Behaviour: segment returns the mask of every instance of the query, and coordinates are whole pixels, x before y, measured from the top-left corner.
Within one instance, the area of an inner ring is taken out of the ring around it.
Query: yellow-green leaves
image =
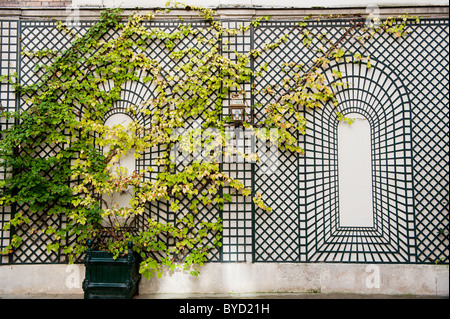
[[[346,117],[340,112],[336,112],[338,121],[343,121],[350,125],[354,123],[353,122],[356,120],[353,118]]]
[[[232,126],[224,118],[224,103],[233,91],[247,94],[249,83],[253,83],[251,96],[245,95],[250,120],[244,122],[242,130],[263,141],[271,141],[281,149],[303,154],[297,136],[306,132],[305,108],[337,107],[336,88],[345,88],[345,75],[335,65],[343,63],[364,63],[371,69],[373,60],[363,50],[347,51],[343,42],[362,44],[383,31],[397,38],[407,35],[406,16],[399,19],[390,18],[371,28],[364,27],[357,21],[343,30],[342,38],[333,42],[304,19],[281,34],[278,38],[246,52],[235,51],[235,38],[261,26],[269,17],[258,17],[232,29],[225,27],[213,10],[171,1],[168,5],[196,11],[208,26],[179,23],[177,27],[161,29],[143,22],[154,18],[154,11],[143,15],[133,14],[122,24],[119,10],[104,10],[100,20],[80,37],[62,23],[57,23],[56,28],[74,39],[70,48],[59,53],[46,49],[36,52],[22,52],[25,58],[52,57],[48,65],[37,66],[36,71],[42,73],[41,82],[26,86],[17,82],[17,76],[1,76],[0,80],[7,81],[27,97],[28,109],[19,113],[0,111],[0,115],[20,123],[5,132],[0,144],[0,164],[8,170],[15,167],[15,173],[0,183],[0,205],[28,203],[31,213],[62,214],[68,222],[59,229],[47,228],[46,234],[68,245],[52,244],[47,248],[66,252],[70,258],[84,252],[86,239],[95,239],[100,243],[98,248],[111,252],[115,257],[127,252],[127,241],[133,241],[133,249],[143,257],[140,272],[147,276],[161,276],[164,267],[174,270],[180,261],[196,276],[198,271],[193,265],[202,265],[207,259],[208,253],[221,245],[222,220],[203,220],[204,212],[219,211],[236,196],[251,197],[255,208],[270,212],[263,196],[223,171],[219,161],[229,155],[257,163],[260,159],[257,153],[227,145],[229,139],[226,130]],[[309,52],[309,64],[291,60],[276,62],[266,59],[271,52],[285,49],[293,39],[298,39],[299,52]],[[136,88],[135,83],[143,83],[151,89],[151,97],[123,102],[125,88]],[[105,125],[105,117],[118,108],[132,118],[128,124]],[[184,155],[204,151],[206,160],[189,157],[183,164],[175,163],[175,149]],[[18,212],[4,229],[29,223],[30,218]],[[123,168],[121,161],[132,153],[141,171]],[[274,84],[263,81],[263,87],[255,87],[259,79],[272,74],[280,75]],[[8,253],[22,241],[17,235],[3,253]],[[177,217],[169,221],[158,215],[159,210]],[[256,113],[264,114],[257,125],[251,120]],[[182,137],[176,134],[187,125],[193,125]],[[258,105],[250,105],[254,97],[263,102]],[[332,84],[324,74],[331,69]],[[337,113],[338,120],[352,121]],[[50,150],[41,151],[46,144]]]

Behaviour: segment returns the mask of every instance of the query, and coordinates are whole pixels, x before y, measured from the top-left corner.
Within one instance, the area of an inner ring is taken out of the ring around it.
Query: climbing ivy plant
[[[104,10],[98,22],[82,35],[78,35],[60,21],[56,25],[58,30],[74,37],[69,49],[59,52],[46,49],[35,52],[22,52],[29,57],[51,57],[51,63],[37,66],[36,70],[41,76],[39,82],[29,85],[22,85],[16,76],[3,76],[0,80],[10,82],[26,101],[26,107],[16,112],[0,111],[1,116],[18,123],[3,132],[0,144],[0,164],[8,172],[0,183],[0,206],[26,205],[28,213],[17,212],[2,228],[6,231],[30,222],[30,214],[63,215],[65,223],[59,227],[42,225],[40,230],[53,237],[46,249],[65,253],[71,262],[86,251],[86,241],[92,239],[99,249],[107,250],[116,257],[127,252],[127,245],[131,240],[135,252],[142,257],[140,272],[146,276],[161,275],[165,266],[174,269],[179,266],[198,276],[196,265],[203,265],[211,250],[221,246],[222,221],[218,217],[212,222],[198,218],[199,206],[217,205],[220,210],[232,197],[219,191],[226,185],[242,196],[250,196],[259,208],[270,212],[261,195],[244,186],[243,182],[221,171],[220,160],[224,148],[233,154],[239,151],[227,147],[226,128],[234,124],[222,114],[223,101],[233,92],[245,93],[241,87],[253,77],[262,77],[267,71],[267,63],[254,72],[250,66],[252,61],[263,58],[265,52],[282,48],[292,32],[301,32],[303,45],[308,47],[317,42],[321,44],[311,67],[288,62],[279,66],[286,76],[281,89],[274,90],[272,85],[252,94],[271,95],[271,104],[248,106],[251,111],[257,107],[265,110],[265,118],[257,125],[244,121],[244,128],[259,138],[271,138],[268,128],[277,131],[275,142],[280,148],[302,154],[295,133],[305,134],[307,122],[301,114],[304,108],[335,107],[338,103],[334,92],[336,86],[346,87],[337,69],[332,74],[339,80],[330,85],[322,72],[333,61],[364,63],[370,68],[370,57],[344,50],[342,44],[349,39],[362,44],[384,33],[400,38],[407,35],[407,16],[377,20],[371,26],[362,15],[320,17],[330,19],[347,19],[352,22],[338,41],[332,42],[325,33],[315,34],[308,26],[309,17],[302,20],[282,37],[258,50],[235,54],[235,59],[227,58],[220,50],[228,44],[225,40],[259,26],[271,17],[259,17],[234,29],[224,28],[213,10],[169,1],[169,7],[196,11],[207,24],[210,36],[188,23],[180,23],[177,28],[169,32],[156,27],[146,28],[142,24],[155,18],[154,11],[144,15],[133,14],[124,22],[121,9]],[[105,126],[105,115],[117,105],[125,84],[131,81],[140,81],[153,88],[157,96],[128,108],[127,112],[135,118],[147,118],[150,126],[135,120],[126,125]],[[194,131],[181,148],[191,152],[197,147],[204,149],[212,141],[207,129],[214,129],[219,133],[214,137],[217,147],[211,149],[209,160],[192,161],[177,171],[173,149],[182,139],[175,133],[187,120],[199,118],[203,121],[198,133]],[[136,159],[155,146],[163,150],[154,164],[139,172],[130,172],[116,163],[132,151]],[[177,223],[164,223],[145,214],[150,202],[166,201],[178,218]],[[162,43],[176,66],[169,70],[164,70],[162,61],[148,57],[146,50],[148,43],[156,39]],[[132,197],[127,206],[107,205],[105,197],[132,189]],[[10,243],[1,253],[8,254],[21,245],[22,238],[15,233]],[[205,49],[199,49],[194,46],[179,50],[176,45],[187,38]],[[180,200],[186,197],[191,200],[189,209],[180,210]],[[49,144],[54,151],[44,156],[39,152]],[[116,30],[117,36],[109,40],[104,36],[111,30]],[[144,226],[136,227],[136,221],[147,216]],[[246,158],[258,160],[257,154],[240,154]],[[144,180],[143,175],[153,173],[156,178]],[[337,112],[337,119],[351,121]],[[103,84],[110,83],[110,90],[105,90]]]

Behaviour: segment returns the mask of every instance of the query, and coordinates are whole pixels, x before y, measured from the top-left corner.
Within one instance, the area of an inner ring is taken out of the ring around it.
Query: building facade
[[[260,193],[273,209],[271,213],[263,212],[249,199],[237,197],[222,210],[210,209],[200,212],[207,220],[220,216],[223,221],[222,247],[210,256],[210,261],[201,270],[201,275],[194,279],[183,273],[173,273],[160,279],[143,280],[140,291],[149,293],[312,292],[333,292],[448,295],[449,171],[448,4],[443,1],[381,1],[375,5],[370,2],[337,1],[331,7],[327,2],[253,0],[249,1],[197,1],[193,4],[212,7],[224,27],[236,28],[241,24],[248,25],[255,18],[271,14],[271,19],[239,33],[232,42],[232,49],[223,51],[224,56],[232,59],[234,50],[242,53],[262,49],[268,43],[277,40],[303,17],[370,13],[385,17],[406,14],[422,17],[419,21],[411,20],[407,25],[412,33],[402,42],[386,36],[367,45],[363,54],[370,55],[370,64],[335,64],[352,88],[337,92],[339,113],[358,119],[350,128],[333,117],[333,109],[324,108],[321,112],[303,110],[307,123],[307,133],[296,137],[306,154],[300,156],[281,150],[269,168],[243,160],[224,162],[223,169]],[[96,21],[103,7],[123,7],[125,17],[135,11],[143,12],[164,6],[164,1],[109,1],[105,0],[49,1],[17,1],[1,0],[0,5],[1,51],[1,75],[17,73],[22,83],[33,83],[35,62],[19,52],[45,49],[62,50],[70,45],[70,38],[60,36],[52,17],[64,21],[81,35]],[[49,240],[45,233],[33,232],[19,249],[0,259],[0,293],[65,293],[82,292],[83,264],[67,265],[64,254],[45,252],[44,244]],[[255,72],[265,66],[292,62],[310,65],[315,48],[307,49],[301,46],[300,34],[292,34],[288,41],[270,53],[264,54],[251,66]],[[174,30],[180,23],[190,23],[200,30],[208,25],[189,10],[176,9],[168,14],[157,13],[154,21],[146,23],[144,27]],[[253,106],[271,102],[254,93],[282,81],[279,68],[269,68],[265,76],[243,84]],[[351,22],[345,19],[333,20],[322,18],[307,23],[315,32],[327,32],[338,42],[341,30]],[[1,83],[1,107],[8,111],[20,110],[25,104],[8,83]],[[122,97],[123,105],[136,105],[153,94],[149,88],[130,83]],[[27,212],[25,205],[21,207],[0,207],[0,225],[19,212]],[[164,203],[153,206],[151,213],[169,221],[177,218]],[[156,43],[149,51],[150,56],[170,58]],[[9,243],[13,232],[3,231],[0,235],[0,247]],[[130,164],[140,170],[153,155],[149,152],[147,156]],[[236,146],[249,143],[244,133],[236,137]],[[229,115],[229,101],[225,100],[222,113]],[[355,51],[355,43],[346,43],[346,49]],[[14,125],[1,119],[3,128]],[[195,44],[180,41],[180,47]],[[28,229],[15,229],[22,234],[27,234]],[[56,218],[46,222],[61,223]],[[186,129],[194,128],[194,121]],[[39,215],[34,224],[39,225]]]

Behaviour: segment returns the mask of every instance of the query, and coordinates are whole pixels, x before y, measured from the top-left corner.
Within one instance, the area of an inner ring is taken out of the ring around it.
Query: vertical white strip
[[[133,195],[133,187],[129,186],[126,192],[118,193],[114,193],[110,195],[103,194],[103,198],[108,204],[108,208],[113,208],[116,204],[119,207],[130,207],[129,203]],[[136,161],[134,155],[134,149],[132,149],[129,151],[120,158],[118,162],[114,164],[113,169],[115,170],[119,167],[126,168],[128,176],[132,175],[136,168]],[[132,120],[128,115],[123,114],[119,113],[120,114],[115,114],[108,118],[105,122],[105,126],[112,127],[121,124],[125,129]],[[104,147],[104,152],[108,152],[108,147]]]
[[[338,125],[338,147],[339,191],[339,208],[340,226],[365,227],[373,227],[373,210],[372,187],[371,150],[370,125],[366,119],[359,114],[347,114],[344,116],[357,119],[350,125],[342,120]]]

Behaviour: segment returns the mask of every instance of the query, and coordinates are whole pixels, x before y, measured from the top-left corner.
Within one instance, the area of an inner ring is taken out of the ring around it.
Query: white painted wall
[[[229,6],[252,7],[270,7],[301,8],[324,7],[365,7],[371,4],[382,6],[406,6],[413,5],[417,6],[428,5],[448,5],[448,1],[444,0],[332,0],[334,1],[326,0],[247,0],[185,0],[179,2],[206,7],[225,7]],[[73,5],[82,6],[87,6],[122,7],[126,8],[135,7],[142,7],[146,8],[155,7],[164,7],[168,0],[73,0]]]
[[[133,187],[129,186],[127,190],[121,193],[114,193],[110,195],[103,195],[103,198],[107,204],[109,209],[113,208],[116,204],[118,208],[119,207],[130,207],[129,203],[133,195]],[[112,168],[114,173],[119,167],[125,168],[128,176],[132,175],[136,168],[136,160],[134,156],[134,149],[132,149],[125,154],[114,164]],[[120,125],[126,128],[127,126],[132,120],[129,116],[119,113],[120,114],[115,114],[108,118],[105,122],[105,126],[110,127]],[[104,154],[108,151],[108,147],[104,147]]]
[[[140,286],[140,294],[158,293],[163,294],[179,294],[212,293],[231,294],[235,293],[296,292],[345,293],[370,294],[403,294],[449,296],[449,267],[445,265],[410,265],[402,264],[398,265],[378,264],[337,264],[315,263],[310,264],[278,263],[210,263],[201,268],[201,273],[197,278],[182,272],[168,272],[160,279],[155,277],[150,280],[142,279]],[[0,267],[0,294],[83,294],[82,283],[84,276],[84,265],[17,265]]]
[[[339,208],[340,226],[367,227],[373,227],[373,203],[372,180],[371,143],[371,134],[369,122],[362,116],[355,113],[345,114],[346,117],[356,119],[350,126],[346,121],[341,121],[338,125],[338,158],[339,180]]]

